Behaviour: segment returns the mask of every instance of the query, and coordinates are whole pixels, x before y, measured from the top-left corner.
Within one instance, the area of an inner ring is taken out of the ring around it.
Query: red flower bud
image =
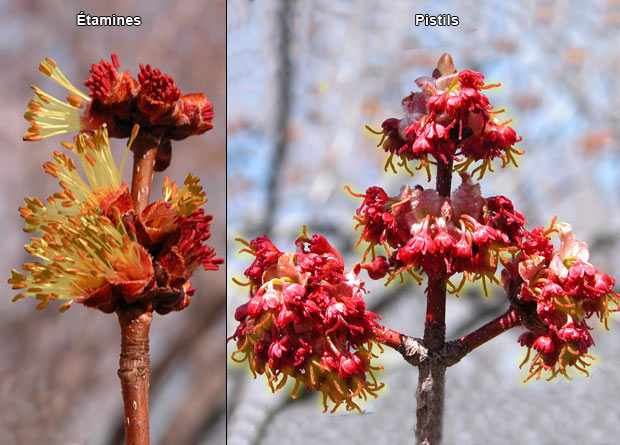
[[[545,354],[550,354],[555,350],[555,346],[552,339],[546,336],[539,336],[532,345],[533,348]]]
[[[176,85],[173,78],[163,73],[158,69],[152,69],[150,65],[145,66],[140,63],[140,71],[138,78],[141,87],[137,98],[138,108],[147,116],[149,124],[168,125],[177,120],[182,110],[182,105],[179,101],[182,95],[181,91]]]
[[[388,273],[390,266],[385,256],[379,256],[367,264],[360,264],[358,268],[364,269],[367,271],[370,278],[376,280],[384,278],[387,273]]]
[[[180,140],[192,135],[199,135],[213,128],[212,120],[214,115],[212,103],[207,100],[203,93],[191,94],[186,95],[181,98],[181,111],[169,133],[170,138],[176,140]]]

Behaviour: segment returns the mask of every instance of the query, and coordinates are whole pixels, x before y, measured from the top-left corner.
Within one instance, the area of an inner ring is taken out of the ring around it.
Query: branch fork
[[[459,362],[462,358],[470,352],[466,343],[460,340],[455,340],[445,343],[443,347],[439,350],[431,350],[427,347],[422,339],[403,335],[401,343],[396,349],[403,357],[407,362],[417,367],[426,361],[433,361],[438,363],[445,367],[449,367],[454,365]]]

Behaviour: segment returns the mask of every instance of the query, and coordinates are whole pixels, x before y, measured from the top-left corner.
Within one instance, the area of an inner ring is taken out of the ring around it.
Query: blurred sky
[[[80,87],[89,74],[90,64],[117,52],[122,68],[136,75],[139,63],[148,63],[172,75],[184,93],[203,92],[215,107],[214,130],[173,144],[172,164],[165,174],[181,183],[190,171],[200,177],[208,197],[206,212],[214,215],[210,243],[222,257],[225,253],[225,3],[221,0],[199,2],[116,0],[104,2],[5,0],[0,2],[0,58],[2,62],[0,81],[0,101],[3,113],[0,123],[0,150],[3,160],[0,166],[0,216],[5,234],[0,262],[6,280],[12,269],[29,260],[23,248],[29,236],[22,232],[23,222],[17,211],[25,196],[47,197],[59,188],[56,180],[43,172],[42,166],[70,135],[53,137],[37,143],[21,141],[28,124],[22,116],[33,93],[27,86],[31,83],[62,99],[67,93],[38,71],[39,61],[51,56],[71,81]],[[122,435],[122,401],[117,374],[120,334],[117,318],[76,305],[63,315],[56,312],[57,303],[37,312],[32,298],[15,303],[9,301],[15,293],[6,282],[0,305],[0,413],[0,443],[5,444],[115,444]],[[153,443],[224,443],[225,428],[223,387],[225,380],[223,335],[224,329],[225,272],[197,272],[192,282],[197,289],[190,306],[182,312],[155,317],[151,329],[151,430]],[[81,11],[94,15],[142,16],[141,27],[77,27],[75,16]],[[112,151],[118,163],[123,155],[125,141],[112,140]],[[158,200],[165,175],[155,174],[152,197]]]
[[[424,175],[384,174],[385,153],[375,148],[378,138],[363,128],[367,124],[377,129],[385,118],[401,116],[400,100],[414,90],[416,77],[430,74],[442,52],[451,52],[457,68],[481,71],[489,82],[503,85],[487,92],[493,106],[506,109],[505,117],[524,140],[517,147],[527,150],[518,165],[486,175],[481,184],[483,196],[507,195],[525,215],[531,227],[548,224],[554,216],[572,224],[577,237],[591,245],[593,263],[606,273],[620,277],[620,263],[616,256],[619,239],[619,175],[620,83],[617,73],[620,66],[620,2],[563,0],[512,2],[474,1],[292,1],[263,1],[229,0],[227,21],[228,163],[228,275],[240,277],[253,258],[236,254],[239,248],[232,238],[241,235],[248,239],[268,233],[281,250],[291,250],[303,224],[327,237],[337,247],[345,251],[345,263],[352,267],[362,254],[351,249],[359,234],[354,232],[352,217],[360,202],[342,190],[346,183],[357,193],[377,184],[394,196],[403,184],[428,186]],[[596,361],[591,378],[521,385],[525,373],[517,368],[524,353],[516,342],[517,329],[476,350],[448,372],[445,443],[508,443],[605,443],[620,433],[620,427],[608,413],[616,413],[613,395],[620,387],[614,376],[620,369],[617,321],[609,334],[596,325]],[[228,429],[231,443],[268,443],[274,439],[304,443],[338,443],[339,438],[376,443],[411,443],[414,424],[414,393],[418,373],[391,350],[383,355],[387,393],[368,406],[366,415],[329,415],[320,413],[318,395],[288,404],[287,394],[269,395],[263,376],[254,382],[245,367],[230,365],[228,383]],[[410,335],[422,336],[424,302],[420,287],[385,288],[379,283],[370,283],[369,305],[382,304],[383,323]],[[504,311],[501,294],[485,300],[474,285],[466,297],[448,299],[448,336],[461,335]],[[459,15],[459,27],[414,27],[414,13]],[[248,299],[246,291],[228,281],[228,336],[234,332],[234,308]],[[578,418],[582,421],[567,425],[566,418]]]

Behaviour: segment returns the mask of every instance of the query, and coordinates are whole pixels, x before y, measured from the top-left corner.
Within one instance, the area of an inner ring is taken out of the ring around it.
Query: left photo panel
[[[219,0],[200,2],[112,2],[86,5],[76,1],[59,3],[4,2],[0,18],[2,70],[0,88],[4,117],[0,122],[0,149],[4,161],[0,166],[0,204],[5,235],[0,265],[5,274],[5,297],[0,300],[0,412],[0,435],[2,444],[78,443],[83,444],[220,444],[226,442],[225,395],[226,373],[225,342],[226,132],[226,2]]]

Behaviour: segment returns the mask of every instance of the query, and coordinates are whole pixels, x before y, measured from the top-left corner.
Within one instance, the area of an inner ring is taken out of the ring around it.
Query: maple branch
[[[121,329],[121,351],[118,374],[121,381],[124,409],[125,445],[150,445],[149,418],[149,408],[148,404],[150,380],[149,332],[152,319],[152,307],[143,307],[139,301],[132,304],[119,306],[117,313]],[[139,215],[149,204],[151,184],[160,138],[153,136],[149,131],[140,131],[132,145],[134,158],[131,190],[135,213]]]
[[[457,341],[467,348],[467,353],[487,342],[502,333],[512,328],[522,324],[526,317],[526,313],[520,308],[512,304],[509,309],[503,314],[474,331],[462,337]]]
[[[148,131],[141,130],[132,145],[132,149],[134,153],[134,159],[131,191],[134,204],[134,209],[137,216],[148,206],[150,195],[151,184],[155,163],[157,151],[161,140]]]
[[[152,310],[141,310],[139,304],[132,304],[118,310],[117,312],[121,329],[121,350],[118,373],[121,384],[124,407],[125,443],[129,445],[146,445],[150,444],[149,431],[149,411],[148,407],[150,372],[149,339],[149,331],[152,319]]]

